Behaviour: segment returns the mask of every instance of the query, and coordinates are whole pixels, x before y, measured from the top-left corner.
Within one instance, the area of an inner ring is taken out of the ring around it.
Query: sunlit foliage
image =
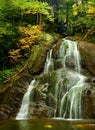
[[[95,1],[89,0],[88,1],[84,1],[79,4],[80,5],[75,4],[77,5],[73,5],[73,16],[74,14],[73,19],[73,25],[74,23],[77,29],[78,30],[79,28],[80,33],[82,33],[86,39],[94,36],[95,32],[94,29],[95,31],[95,21],[94,23],[95,17]]]
[[[10,50],[9,52],[9,56],[11,64],[12,64],[17,62],[19,58],[26,57],[28,57],[31,52],[31,47],[36,44],[41,44],[42,37],[41,33],[42,35],[42,33],[41,29],[42,31],[42,26],[40,25],[33,26],[29,25],[26,27],[19,27],[19,31],[22,35],[22,36],[16,44],[17,48],[18,49],[13,50],[15,49]]]
[[[0,0],[0,49],[0,55],[2,56],[0,62],[0,69],[3,69],[5,66],[9,65],[10,68],[8,54],[9,51],[13,49],[16,50],[17,46],[16,43],[17,43],[21,33],[19,33],[20,25],[22,27],[26,26],[25,27],[30,24],[31,25],[35,25],[39,24],[41,25],[48,21],[53,22],[53,19],[51,11],[51,7],[45,2],[41,2],[37,0]],[[28,44],[27,46],[22,45],[24,46],[21,48],[28,48]],[[15,53],[17,53],[16,51]],[[16,58],[15,59],[16,61]]]

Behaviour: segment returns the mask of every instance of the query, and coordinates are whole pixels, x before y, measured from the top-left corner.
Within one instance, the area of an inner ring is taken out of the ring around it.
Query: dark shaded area
[[[48,3],[52,6],[55,7],[59,5],[60,4],[60,0],[38,0],[42,2],[47,2]]]
[[[66,32],[67,28],[66,30],[66,23],[60,22],[58,24],[57,33],[58,33],[65,37],[67,35]]]
[[[47,27],[48,26],[49,26],[51,30],[52,30],[57,33],[61,34],[63,37],[67,36],[66,31],[66,29],[67,23],[62,22],[64,21],[59,21],[58,17],[57,19],[58,15],[57,13],[56,15],[56,11],[58,11],[60,9],[61,5],[62,4],[60,0],[40,0],[38,1],[50,3],[48,4],[53,7],[54,13],[54,23],[52,24],[53,23],[48,23]]]

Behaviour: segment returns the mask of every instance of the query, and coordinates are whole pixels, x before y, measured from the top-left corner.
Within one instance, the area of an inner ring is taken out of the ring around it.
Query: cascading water
[[[62,98],[61,100],[60,111],[60,117],[72,119],[73,118],[75,119],[82,118],[81,109],[81,98],[83,87],[85,83],[84,82],[86,77],[82,75],[78,74],[80,73],[75,73],[69,72],[67,75],[67,80],[68,78],[67,83],[68,81],[67,86],[67,88],[68,90]],[[77,82],[76,80],[76,76],[78,80]]]
[[[21,107],[16,117],[16,119],[24,119],[28,118],[28,114],[29,104],[29,97],[32,90],[37,84],[37,82],[34,78],[34,80],[32,80],[27,90],[27,91],[24,96],[22,102]]]
[[[55,73],[54,77],[56,77],[56,80],[53,79],[53,77],[49,78],[49,81],[54,80],[55,93],[54,94],[54,89],[53,87],[52,99],[54,99],[55,111],[54,116],[57,117],[75,119],[82,118],[81,105],[81,97],[83,89],[83,85],[84,87],[86,77],[80,74],[81,72],[80,57],[79,52],[77,48],[77,43],[69,40],[63,40],[61,44],[59,50],[59,54],[58,58],[60,59],[62,68],[56,70],[56,73],[54,69],[55,67],[55,62],[53,56],[52,58],[53,48],[47,53],[47,56],[44,68],[44,76],[49,76],[48,73],[50,73],[50,77],[52,75],[51,71],[55,72],[54,75]],[[27,118],[28,116],[29,98],[29,96],[33,88],[39,84],[34,80],[33,80],[29,86],[29,87],[25,95],[24,96],[20,110],[16,118],[16,119]],[[44,84],[48,84],[48,88],[50,92],[50,88],[54,85],[51,84],[49,87],[48,77],[46,83],[44,80]],[[42,86],[43,78],[39,87]],[[45,95],[49,93],[48,91]],[[53,81],[52,82],[53,84]]]
[[[57,114],[58,108],[59,110],[59,115],[57,116],[64,118],[70,118],[70,119],[74,118],[74,119],[78,118],[82,118],[81,107],[81,98],[83,87],[83,86],[85,83],[85,81],[86,77],[80,74],[81,70],[80,60],[80,56],[79,52],[77,48],[77,42],[75,42],[68,40],[64,40],[61,44],[59,51],[59,56],[61,59],[61,61],[62,67],[68,70],[69,66],[70,66],[69,63],[72,62],[73,70],[75,71],[71,71],[69,70],[67,74],[66,79],[65,87],[67,91],[66,93],[62,92],[64,88],[63,84],[64,80],[60,71],[57,72],[57,80],[55,88],[55,94],[56,108],[55,117]]]
[[[62,61],[62,65],[65,69],[67,66],[67,64],[65,63],[70,62],[75,62],[73,63],[74,65],[74,70],[78,72],[79,74],[81,70],[80,59],[80,57],[79,52],[77,48],[77,42],[75,42],[68,40],[64,40],[61,44],[59,51],[59,54],[60,58],[64,59]]]
[[[58,94],[59,96],[59,91],[61,91],[62,91],[63,87],[62,87],[58,86],[59,82],[64,82],[63,81],[63,79],[61,77],[61,72],[60,75],[60,81],[59,79],[59,74],[58,77],[58,81],[56,84],[55,91],[56,104],[60,101],[59,106],[59,117],[66,118],[70,118],[70,119],[74,118],[74,119],[78,118],[82,118],[81,107],[81,98],[83,87],[86,77],[80,74],[81,71],[80,58],[79,52],[77,48],[77,43],[69,40],[64,40],[61,44],[59,51],[59,57],[64,60],[62,60],[62,64],[63,68],[67,69],[68,67],[68,62],[73,62],[74,70],[75,71],[68,71],[66,78],[67,80],[65,84],[65,86],[67,90],[67,92],[60,97],[60,100],[59,100]],[[56,109],[58,109],[57,106],[57,104],[56,107]],[[61,86],[62,86],[62,83],[61,84]],[[61,88],[61,90],[60,89]]]
[[[44,68],[44,73],[48,73],[49,71],[54,70],[54,64],[52,56],[52,50],[53,52],[52,48],[47,54],[47,56]]]

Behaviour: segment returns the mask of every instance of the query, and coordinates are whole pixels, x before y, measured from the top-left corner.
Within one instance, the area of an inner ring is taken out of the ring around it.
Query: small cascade
[[[36,79],[32,80],[27,90],[27,91],[24,96],[22,102],[21,107],[16,117],[16,119],[24,119],[28,118],[28,114],[29,104],[29,100],[30,94],[33,88],[37,85],[37,81],[35,80]]]
[[[63,81],[61,77],[61,72],[59,70],[57,73],[57,79],[55,89],[55,93],[54,97],[55,95],[56,107],[56,111],[55,109],[54,117],[56,117],[57,110],[59,103],[60,97],[60,93],[62,92],[60,92],[62,89],[62,85],[63,87],[62,81]]]
[[[47,56],[44,68],[44,73],[47,73],[51,71],[52,70],[54,70],[54,64],[52,56],[52,50],[53,52],[52,48],[47,54]]]
[[[84,86],[86,77],[82,75],[78,74],[80,73],[75,73],[75,74],[71,72],[70,71],[67,75],[68,80],[67,84],[67,88],[68,90],[61,99],[60,112],[60,117],[72,119],[77,119],[82,118],[81,109],[81,99],[82,95],[83,87]],[[71,77],[73,77],[72,79],[71,81]],[[78,79],[78,81],[76,80]],[[77,79],[76,78],[77,76]]]
[[[63,59],[62,61],[62,65],[65,69],[66,68],[69,66],[66,64],[69,64],[69,62],[73,64],[74,68],[74,70],[78,72],[79,74],[81,70],[80,67],[81,69],[80,62],[80,57],[79,52],[77,48],[77,42],[72,41],[68,40],[64,40],[61,44],[59,51],[59,57]]]
[[[79,52],[77,48],[77,42],[74,42],[74,50],[73,55],[74,53],[74,57],[75,61],[74,59],[75,63],[75,71],[78,71],[76,72],[81,73],[81,66],[80,62],[81,60]]]

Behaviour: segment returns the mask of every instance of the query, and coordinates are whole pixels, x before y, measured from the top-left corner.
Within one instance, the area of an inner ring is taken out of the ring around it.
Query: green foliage
[[[73,35],[79,33],[84,35],[84,38],[89,38],[94,36],[95,32],[94,29],[95,31],[95,21],[94,23],[95,19],[95,1],[93,0],[84,0],[80,2],[75,0],[60,0],[60,4],[58,5],[60,6],[60,7],[57,14],[59,22],[60,21],[62,21],[66,23],[66,27],[68,35]],[[61,4],[62,4],[61,6],[60,5]]]
[[[30,53],[31,53],[31,47],[34,45],[38,45],[42,44],[43,39],[45,42],[44,36],[42,34],[42,30],[43,26],[41,25],[37,25],[33,26],[29,25],[25,27],[19,27],[19,31],[22,35],[22,36],[16,44],[17,46],[18,47],[9,51],[9,55],[10,63],[13,64],[17,63],[19,59],[24,58],[28,58]]]
[[[50,12],[51,8],[46,2],[39,2],[36,0],[4,0],[0,0],[0,54],[2,57],[0,61],[0,69],[2,69],[6,67],[4,66],[9,66],[8,52],[12,49],[16,50],[17,49],[17,45],[16,44],[18,40],[21,36],[19,32],[19,31],[18,27],[22,26],[26,26],[30,24],[34,25],[39,24],[45,23],[48,19],[48,21],[53,21],[53,20],[52,16]]]
[[[80,33],[84,34],[84,38],[89,39],[89,38],[94,36],[95,32],[94,29],[95,31],[95,21],[94,23],[95,17],[95,9],[94,5],[95,7],[95,2],[91,0],[87,0],[89,1],[83,1],[81,4],[77,5],[76,5],[72,8],[76,10],[75,16],[74,14],[73,19],[73,25],[78,29],[76,30],[74,28],[74,31],[77,31],[79,33]]]
[[[7,80],[7,78],[11,76],[13,74],[13,70],[11,69],[6,69],[2,71],[0,71],[0,83],[1,83],[6,80]]]
[[[19,57],[23,57],[25,56],[31,47],[32,44],[39,44],[43,38],[45,41],[45,37],[41,35],[36,33],[37,34],[31,36],[32,31],[36,32],[35,31],[37,32],[37,29],[32,30],[34,29],[32,27],[39,24],[40,25],[45,25],[45,24],[53,22],[52,8],[49,4],[53,6],[54,11],[55,15],[55,21],[58,20],[57,24],[61,21],[66,23],[66,27],[68,34],[68,35],[73,34],[79,33],[84,35],[84,38],[93,38],[95,34],[95,7],[95,1],[93,0],[85,0],[80,3],[78,1],[74,0],[25,0],[0,0],[0,57],[1,55],[0,64],[0,69],[7,68],[5,67],[10,67],[9,63],[9,59],[8,55],[10,51],[12,53],[15,58],[14,58],[17,62]],[[56,28],[56,25],[51,26],[53,27],[48,26],[48,29],[49,27],[51,32],[51,28]],[[29,36],[27,36],[23,33],[25,32],[29,32],[30,34],[26,34]],[[24,32],[23,31],[21,31],[21,28],[23,28]],[[40,2],[42,1],[48,1],[46,2]],[[32,26],[30,27],[30,29],[28,25]],[[18,53],[18,57],[15,57],[17,55]]]

